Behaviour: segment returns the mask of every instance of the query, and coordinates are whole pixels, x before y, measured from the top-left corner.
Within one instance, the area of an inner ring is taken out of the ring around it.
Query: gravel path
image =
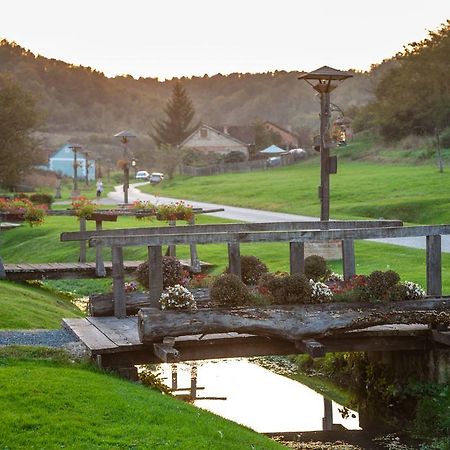
[[[62,347],[78,341],[77,337],[72,332],[62,329],[60,330],[42,330],[20,331],[0,331],[0,346],[13,345],[30,345],[35,346],[58,347]]]

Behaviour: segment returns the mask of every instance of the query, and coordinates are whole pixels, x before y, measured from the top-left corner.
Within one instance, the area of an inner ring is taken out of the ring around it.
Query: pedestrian
[[[101,179],[98,179],[96,185],[96,193],[97,199],[100,199],[101,196],[103,191],[103,184]]]

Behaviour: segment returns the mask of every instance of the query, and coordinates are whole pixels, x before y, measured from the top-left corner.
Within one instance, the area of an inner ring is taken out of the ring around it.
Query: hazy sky
[[[41,55],[95,68],[110,76],[127,73],[135,76],[170,77],[237,72],[262,72],[276,70],[313,70],[325,64],[340,69],[356,68],[364,70],[401,50],[408,43],[425,38],[428,30],[436,29],[450,17],[450,0],[349,0],[343,1],[315,0],[159,0],[0,0],[0,37],[11,40]]]

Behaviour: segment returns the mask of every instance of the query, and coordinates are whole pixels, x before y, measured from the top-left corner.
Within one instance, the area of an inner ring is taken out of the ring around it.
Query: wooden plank
[[[450,346],[450,331],[445,331],[431,330],[432,338],[435,342],[448,346]]]
[[[433,235],[427,235],[426,240],[426,267],[427,289],[427,294],[431,296],[442,296],[442,269],[441,246],[441,236]]]
[[[290,242],[290,275],[299,274],[305,274],[304,255],[304,243],[300,242]]]
[[[87,346],[89,350],[93,352],[113,349],[118,346],[96,327],[90,323],[87,319],[62,319],[63,327],[69,329]]]
[[[228,265],[230,273],[235,275],[241,279],[242,277],[241,267],[240,250],[240,244],[233,242],[228,244]]]
[[[169,245],[168,250],[168,256],[175,257],[176,257],[176,246],[174,245]],[[176,220],[169,220],[168,222],[168,226],[172,228],[176,227]]]
[[[126,317],[126,306],[125,289],[124,280],[123,257],[123,251],[122,247],[113,246],[111,250],[112,254],[112,273],[113,283],[114,305],[114,315],[118,318],[122,318]]]
[[[85,319],[99,330],[113,342],[118,347],[140,346],[141,344],[138,336],[137,325],[137,317],[129,317],[124,319],[120,319],[116,317],[88,317]]]
[[[323,357],[326,353],[324,345],[313,339],[304,339],[306,340],[297,341],[295,344],[298,349],[307,354],[313,358],[319,357]]]
[[[171,363],[178,362],[180,357],[179,352],[172,346],[167,344],[161,343],[154,343],[153,346],[154,353],[156,357],[165,363]]]
[[[353,277],[356,273],[355,255],[354,244],[354,240],[342,240],[342,252],[343,270],[344,280],[348,280]]]
[[[161,295],[163,291],[163,281],[162,258],[162,246],[149,246],[148,249],[149,278],[149,298],[152,303],[157,304]]]
[[[178,244],[176,245],[195,243],[199,244],[222,243],[232,242],[236,243],[267,242],[279,242],[294,241],[301,242],[333,240],[395,238],[440,235],[450,235],[450,225],[436,225],[432,226],[398,227],[366,229],[348,229],[317,231],[278,231],[274,232],[218,233],[202,233],[144,236],[112,237],[114,236],[94,237],[90,239],[90,245],[94,246],[100,243],[106,246],[118,245],[120,246],[159,245]]]
[[[199,258],[198,257],[197,248],[195,243],[191,243],[190,246],[190,269],[192,273],[200,273],[202,269]],[[188,223],[191,227],[195,225],[195,215],[189,219]]]
[[[339,229],[360,228],[391,227],[402,226],[403,222],[394,220],[368,221],[314,221],[250,223],[213,224],[203,225],[180,225],[175,229],[172,227],[148,227],[132,228],[97,231],[75,232],[63,232],[60,236],[60,241],[78,241],[84,239],[89,239],[95,236],[111,236],[156,235],[186,233],[241,232],[272,231],[303,230],[318,230]]]
[[[87,241],[85,240],[81,240],[80,242],[80,246],[79,261],[82,262],[86,262],[86,247]],[[80,231],[81,233],[86,231],[86,219],[84,218],[79,218]]]

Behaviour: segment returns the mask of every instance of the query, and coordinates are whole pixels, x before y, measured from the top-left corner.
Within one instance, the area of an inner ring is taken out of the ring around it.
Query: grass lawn
[[[0,428],[0,448],[34,448],[109,449],[113,448],[130,449],[183,449],[187,450],[216,449],[280,449],[284,447],[244,427],[147,388],[98,371],[88,365],[70,362],[63,354],[53,350],[34,348],[26,349],[14,347],[0,350],[0,402],[2,406],[2,424]]]
[[[60,328],[62,317],[79,317],[83,315],[81,311],[68,300],[57,294],[38,287],[20,283],[15,283],[7,281],[0,281],[0,329],[34,329],[38,328],[55,329]]]
[[[409,223],[428,224],[450,223],[450,170],[440,173],[433,165],[400,165],[345,161],[340,161],[337,175],[331,175],[331,188],[330,211],[331,217],[337,219],[365,219],[372,218],[399,219]],[[180,176],[156,186],[144,185],[141,191],[172,197],[283,212],[315,216],[320,216],[320,204],[317,194],[317,187],[320,183],[319,159],[313,159],[296,165],[246,173],[233,173],[211,176],[194,177]]]

